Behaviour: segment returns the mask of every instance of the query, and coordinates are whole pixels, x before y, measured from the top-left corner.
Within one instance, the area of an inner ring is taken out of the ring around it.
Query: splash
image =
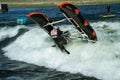
[[[44,31],[36,27],[29,29],[30,30],[23,35],[17,38],[18,39],[8,46],[2,49],[5,51],[7,51],[4,55],[8,57],[13,60],[18,60],[23,61],[29,63],[35,64],[40,66],[44,66],[46,67],[55,69],[59,71],[74,73],[81,73],[85,75],[97,77],[98,79],[109,80],[120,80],[120,63],[119,65],[120,59],[120,47],[117,46],[120,46],[120,27],[119,29],[120,23],[118,22],[97,22],[95,23],[91,23],[91,24],[97,33],[98,38],[98,42],[94,44],[92,43],[83,43],[79,41],[76,42],[68,45],[68,46],[65,47],[72,53],[69,55],[62,53],[59,49],[51,47],[51,46],[53,43],[49,41],[47,36],[48,36]],[[70,25],[61,25],[61,27],[68,27],[72,25]]]
[[[21,28],[25,28],[25,26],[23,25],[21,26],[19,25],[15,27],[10,27],[8,26],[0,28],[0,41],[1,41],[8,37],[10,38],[16,35],[17,34],[19,29]]]

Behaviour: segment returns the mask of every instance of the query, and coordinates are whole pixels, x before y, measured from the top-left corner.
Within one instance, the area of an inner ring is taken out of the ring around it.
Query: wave
[[[4,27],[0,29],[1,30],[0,34],[1,32],[0,39],[0,48],[2,48],[8,45],[16,40],[18,36],[19,37],[21,35],[23,35],[26,31],[27,33],[28,29],[20,27],[21,26],[16,26],[15,28],[5,27]]]
[[[101,21],[97,22],[92,22],[90,23],[93,27],[97,33],[98,39],[97,43],[93,44],[94,43],[83,43],[80,41],[78,41],[74,43],[69,44],[65,47],[72,53],[69,55],[62,53],[59,49],[51,47],[51,46],[53,43],[48,40],[48,36],[41,28],[40,30],[38,26],[36,26],[29,28],[29,31],[18,37],[13,43],[9,45],[2,49],[7,52],[4,55],[8,57],[12,60],[18,60],[23,61],[29,63],[35,64],[40,66],[44,66],[50,68],[56,69],[56,70],[64,72],[77,73],[81,73],[85,75],[97,77],[97,78],[105,80],[119,80],[120,78],[120,67],[119,69],[120,63],[119,65],[120,59],[120,46],[119,48],[120,44],[119,39],[120,41],[120,29],[119,27],[120,23],[118,22],[110,22]],[[60,27],[64,28],[64,29],[72,27],[72,25],[60,25]],[[11,36],[13,36],[17,33],[13,30],[11,30],[12,33],[8,35]],[[16,25],[16,30],[18,30],[17,26]],[[2,30],[1,28],[1,31],[5,31],[4,29]],[[3,34],[8,34],[7,32]],[[29,24],[28,28],[30,26]],[[1,36],[0,39],[2,39]]]

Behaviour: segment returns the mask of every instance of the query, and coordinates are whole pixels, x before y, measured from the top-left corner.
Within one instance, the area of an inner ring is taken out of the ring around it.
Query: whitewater
[[[48,39],[48,34],[46,33],[41,29],[40,29],[38,25],[30,25],[26,26],[22,25],[18,25],[13,28],[14,27],[5,27],[0,29],[0,40],[2,40],[6,38],[7,37],[12,37],[16,35],[19,29],[24,28],[30,30],[28,31],[22,35],[21,35],[13,42],[7,46],[1,49],[6,52],[4,54],[4,55],[12,60],[22,61],[27,63],[34,64],[39,66],[43,66],[49,68],[56,69],[57,71],[68,72],[76,74],[76,73],[80,73],[84,75],[96,77],[96,78],[104,80],[120,80],[120,46],[120,22],[100,21],[97,22],[90,22],[91,26],[93,27],[97,34],[98,40],[96,43],[87,42],[87,43],[79,41],[69,44],[65,47],[70,51],[71,54],[69,55],[65,53],[63,53],[57,48],[52,47],[50,46],[54,43]],[[67,25],[63,24],[59,26],[65,29],[72,27],[72,25]]]

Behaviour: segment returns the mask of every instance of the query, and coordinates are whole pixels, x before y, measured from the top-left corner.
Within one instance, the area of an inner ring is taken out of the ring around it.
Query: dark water
[[[63,61],[68,58],[64,57],[67,56],[60,53],[57,53],[59,55],[52,56],[54,55],[48,56],[47,57],[45,52],[44,49],[40,50],[37,50],[40,48],[39,44],[45,41],[38,42],[40,43],[36,43],[35,43],[34,39],[37,42],[38,39],[37,39],[40,34],[39,29],[35,27],[35,31],[34,29],[34,25],[35,26],[39,27],[33,23],[33,22],[29,20],[26,25],[17,25],[16,21],[19,16],[25,16],[30,13],[33,12],[41,12],[45,14],[50,17],[53,21],[59,20],[64,18],[64,17],[61,13],[57,7],[50,7],[46,8],[13,8],[9,9],[9,12],[5,13],[0,13],[0,80],[96,80],[100,79],[107,80],[118,80],[120,79],[118,75],[112,78],[109,76],[114,76],[114,73],[109,75],[102,73],[103,70],[104,72],[104,68],[99,68],[102,70],[100,71],[94,65],[89,71],[89,66],[80,70],[82,68],[79,66],[84,64],[84,63],[79,61],[83,60],[82,58],[77,61],[73,58],[77,58],[75,55],[71,56],[70,60],[74,64],[70,64],[70,62],[66,63],[65,63],[61,65],[60,61],[57,59],[61,58],[59,59],[61,60],[63,56]],[[120,30],[120,6],[119,4],[117,5],[111,5],[111,12],[117,15],[116,16],[116,17],[104,19],[100,18],[99,15],[108,13],[106,11],[106,5],[88,6],[77,6],[80,11],[84,17],[86,19],[90,22],[92,26],[96,26],[95,29],[97,31],[98,35],[98,39],[100,40],[97,45],[101,47],[107,46],[108,44],[112,44],[114,45],[119,44],[120,46],[119,40],[120,40],[119,36],[120,36],[119,31],[117,31],[114,33],[112,33],[113,31],[118,30]],[[116,58],[119,62],[119,54],[120,48],[115,47],[113,53],[116,53]],[[106,26],[110,27],[113,26],[111,27],[116,26],[114,30],[112,30],[112,32],[108,31],[109,28],[105,29],[102,29]],[[51,60],[50,62],[51,64],[44,62],[50,59],[47,58],[54,58],[57,60],[55,61],[54,59],[53,64]],[[107,42],[106,44],[102,46],[102,43],[101,46],[98,45],[100,44],[102,39],[104,40],[104,43]],[[114,72],[120,73],[116,70],[120,71],[120,69],[119,68],[115,69],[112,67],[114,69],[113,73]],[[29,41],[26,40],[30,40],[30,43],[32,43],[32,46],[37,46],[31,48],[31,44],[29,46]],[[107,36],[107,38],[105,41],[104,37],[101,37],[101,35]],[[101,56],[100,61],[106,61],[102,59],[106,57],[102,57]],[[110,52],[112,52],[107,50],[106,49],[105,54]],[[113,57],[111,58],[110,56],[110,61],[114,61]],[[96,56],[91,57],[91,59],[97,58],[96,57]],[[37,54],[39,52],[40,57],[36,56]],[[21,49],[20,47],[19,49],[18,45],[22,45]],[[71,66],[69,70],[66,66]],[[115,66],[119,66],[116,62]],[[90,59],[86,58],[87,62],[88,61]],[[92,63],[86,63],[88,64],[93,64],[93,61]],[[17,44],[18,41],[21,44]],[[45,58],[41,57],[41,56],[45,56]],[[33,55],[37,57],[34,57],[32,58]],[[98,28],[100,26],[103,28]],[[86,47],[91,47],[90,45]],[[56,54],[56,52],[51,53]],[[75,66],[73,68],[72,65],[73,65]],[[32,35],[32,37],[30,36],[28,35]],[[106,48],[102,48],[103,50]],[[78,46],[77,44],[75,47]],[[63,26],[65,25],[66,26],[64,23]],[[104,52],[100,52],[103,53],[105,53]],[[106,58],[109,59],[109,57]],[[54,66],[58,65],[57,66],[57,67]],[[101,34],[104,33],[106,34]],[[32,40],[30,39],[33,38]],[[78,55],[81,56],[83,55]],[[57,58],[54,57],[59,57]],[[41,61],[36,61],[39,60]],[[78,62],[80,63],[75,63]]]

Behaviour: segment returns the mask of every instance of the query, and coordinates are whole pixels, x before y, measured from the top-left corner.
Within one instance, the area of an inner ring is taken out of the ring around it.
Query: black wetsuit
[[[107,5],[107,13],[110,13],[110,5]]]
[[[53,38],[56,43],[58,44],[60,45],[58,45],[61,50],[61,51],[65,52],[64,51],[68,53],[69,55],[70,53],[65,49],[66,48],[62,45],[67,44],[67,40],[62,36],[63,33],[64,32],[59,29],[57,29],[57,37],[55,38]]]

